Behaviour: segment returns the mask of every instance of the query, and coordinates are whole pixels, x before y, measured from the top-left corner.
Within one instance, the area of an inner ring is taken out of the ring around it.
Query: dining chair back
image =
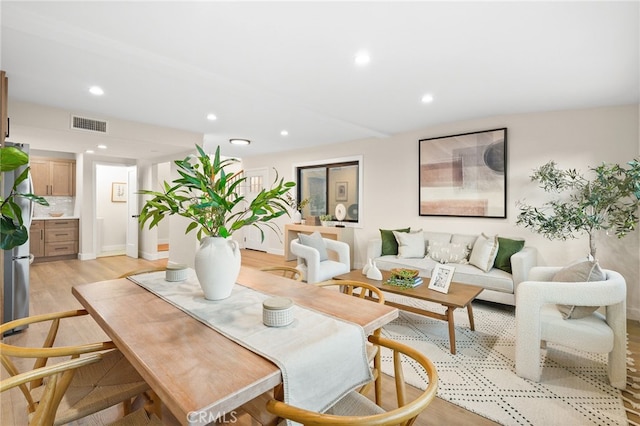
[[[139,274],[155,272],[164,271],[167,269],[166,266],[159,266],[155,267],[152,267],[144,268],[133,270],[131,270],[120,275],[118,278],[126,278],[130,276]]]
[[[348,295],[370,300],[384,305],[385,301],[383,292],[376,287],[368,283],[351,280],[328,280],[316,284],[316,286],[323,287],[339,287],[342,292]],[[367,357],[369,361],[373,363],[372,374],[374,378],[374,393],[376,403],[381,404],[382,398],[381,356],[378,345],[367,344]],[[362,394],[366,394],[370,388],[371,382],[358,390]],[[381,336],[381,329],[376,329],[373,333],[374,336]]]
[[[323,414],[292,406],[284,402],[271,398],[267,403],[267,411],[281,418],[286,419],[309,426],[320,425],[343,425],[358,426],[389,425],[411,425],[435,398],[438,384],[438,376],[434,365],[424,354],[402,343],[381,337],[371,335],[368,339],[372,343],[391,352],[394,366],[397,408],[386,411],[364,396],[355,391],[348,394]],[[411,369],[421,367],[428,378],[426,389],[411,401],[407,401],[407,395],[403,372],[402,359],[406,357],[411,362]]]
[[[19,334],[4,339],[0,344],[0,360],[3,366],[16,383],[25,399],[29,415],[46,418],[50,419],[50,407],[39,408],[42,403],[57,405],[51,423],[46,422],[38,424],[65,424],[123,402],[126,415],[130,409],[131,400],[149,390],[149,386],[111,341],[88,343],[69,346],[56,346],[56,339],[62,320],[66,323],[72,318],[85,316],[89,313],[85,309],[32,316],[12,321],[0,325],[0,334],[12,329],[28,325],[28,329]],[[73,360],[84,354],[93,354],[100,352],[99,357],[91,357],[92,362],[78,365],[71,363],[71,374],[64,370],[65,364],[55,369],[59,364],[52,365],[53,370],[42,370],[47,364],[50,358],[69,357]],[[29,341],[40,332],[47,332],[41,347],[18,346],[7,342]],[[25,365],[28,358],[34,360],[32,369],[18,368]],[[53,397],[43,399],[41,395],[53,392]],[[32,377],[27,381],[23,381],[22,377]],[[65,340],[71,338],[65,334]]]
[[[259,270],[271,273],[298,281],[302,281],[303,276],[301,271],[295,268],[286,266],[270,266],[266,267],[263,267]]]

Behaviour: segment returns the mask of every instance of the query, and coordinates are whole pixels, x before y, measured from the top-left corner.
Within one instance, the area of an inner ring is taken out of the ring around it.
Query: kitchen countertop
[[[79,217],[77,216],[66,216],[64,215],[59,217],[43,216],[37,217],[33,217],[32,220],[51,220],[70,219],[79,219]]]

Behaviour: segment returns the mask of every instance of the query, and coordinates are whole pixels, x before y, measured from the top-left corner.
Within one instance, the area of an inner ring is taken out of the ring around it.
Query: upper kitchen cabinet
[[[75,196],[75,160],[61,159],[52,159],[31,157],[30,162],[30,168],[32,176],[34,188],[34,194],[42,196]]]

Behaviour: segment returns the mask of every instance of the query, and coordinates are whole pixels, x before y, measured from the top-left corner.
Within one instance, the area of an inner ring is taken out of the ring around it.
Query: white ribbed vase
[[[205,299],[212,300],[220,300],[229,297],[239,274],[241,263],[241,256],[239,246],[237,242],[231,239],[227,239],[220,237],[205,237],[200,241],[200,246],[195,255],[195,261],[194,265],[196,274],[204,293]]]

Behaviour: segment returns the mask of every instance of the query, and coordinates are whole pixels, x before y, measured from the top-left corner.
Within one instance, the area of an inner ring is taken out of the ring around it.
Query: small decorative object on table
[[[428,287],[429,289],[444,293],[447,293],[451,282],[453,277],[455,268],[451,266],[439,264],[434,268]]]
[[[386,282],[386,284],[401,287],[408,288],[412,288],[421,285],[423,282],[423,278],[418,276],[419,272],[418,270],[410,269],[399,268],[395,268],[390,270],[391,274],[390,278]]]
[[[346,215],[346,209],[344,205],[342,204],[337,204],[335,210],[335,216],[338,222],[340,222],[335,226],[338,227],[344,227],[343,220],[345,219]]]
[[[275,297],[264,300],[263,305],[263,324],[270,327],[281,327],[289,325],[293,322],[293,303],[291,299],[282,297]]]
[[[369,279],[381,281],[383,277],[381,272],[378,268],[375,261],[373,261],[371,266],[368,270],[366,276]]]
[[[186,280],[187,276],[187,266],[183,264],[169,264],[166,269],[165,276],[165,280],[169,282],[178,282]]]

